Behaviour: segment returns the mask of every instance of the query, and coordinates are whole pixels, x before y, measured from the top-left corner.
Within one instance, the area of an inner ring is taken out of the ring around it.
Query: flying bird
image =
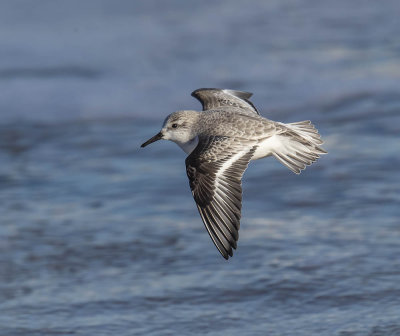
[[[191,95],[200,101],[203,107],[203,111],[185,110],[177,111],[167,116],[160,132],[141,145],[142,148],[160,139],[176,142],[188,155],[185,161],[189,184],[200,215],[213,242],[221,254],[226,259],[233,255],[233,249],[236,249],[239,235],[242,201],[241,179],[250,161],[272,156],[296,174],[317,160],[323,154],[328,153],[320,146],[323,142],[316,128],[308,120],[287,124],[270,120],[261,116],[250,100],[252,93],[234,90],[211,88],[203,88],[194,91]]]

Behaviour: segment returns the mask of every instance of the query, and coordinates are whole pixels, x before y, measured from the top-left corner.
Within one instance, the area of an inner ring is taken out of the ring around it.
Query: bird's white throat
[[[198,138],[197,136],[192,139],[186,142],[181,142],[175,141],[182,149],[186,154],[190,154],[196,147],[198,143]]]

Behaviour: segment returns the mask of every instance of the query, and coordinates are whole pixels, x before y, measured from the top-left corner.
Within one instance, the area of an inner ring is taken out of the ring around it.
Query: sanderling
[[[225,259],[233,255],[232,249],[236,249],[241,215],[241,203],[242,197],[241,178],[250,161],[266,157],[272,155],[296,174],[317,160],[321,154],[328,153],[319,146],[323,143],[318,132],[309,120],[287,124],[269,120],[261,116],[255,107],[249,100],[251,93],[233,90],[208,88],[195,90],[192,95],[202,103],[203,111],[185,110],[175,112],[166,117],[160,132],[141,145],[142,147],[161,139],[170,140],[178,144],[188,155],[185,161],[187,174],[191,190],[202,220],[214,244]]]

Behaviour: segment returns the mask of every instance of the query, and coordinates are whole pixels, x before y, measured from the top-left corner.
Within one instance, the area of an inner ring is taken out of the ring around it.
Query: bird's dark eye
[[[177,128],[178,126],[178,124],[174,123],[173,125],[172,123],[172,128]]]

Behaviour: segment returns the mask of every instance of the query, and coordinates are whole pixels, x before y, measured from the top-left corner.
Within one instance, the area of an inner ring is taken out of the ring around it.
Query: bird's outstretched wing
[[[200,136],[198,145],[190,155],[186,158],[186,169],[189,182],[192,193],[201,217],[210,236],[215,245],[225,259],[233,255],[232,248],[236,249],[241,215],[241,206],[242,196],[241,179],[257,146],[254,142],[243,139],[232,138],[220,136]]]
[[[243,112],[251,114],[255,113],[259,115],[259,113],[254,105],[249,100],[252,95],[252,93],[240,91],[224,89],[212,88],[201,88],[193,91],[191,95],[200,101],[203,107],[203,111],[207,110],[214,109],[221,107],[236,107],[244,110]]]

